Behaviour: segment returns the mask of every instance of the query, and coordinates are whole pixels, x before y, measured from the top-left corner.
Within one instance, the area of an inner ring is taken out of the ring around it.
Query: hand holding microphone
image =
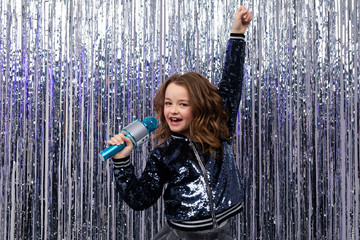
[[[112,156],[115,160],[116,159],[124,158],[130,155],[131,151],[139,145],[140,145],[147,141],[150,133],[156,129],[158,125],[158,121],[153,117],[147,117],[141,122],[137,120],[133,122],[121,130],[121,133],[116,135],[108,141],[108,145],[112,145],[107,148],[101,152],[100,151],[99,157],[104,161]]]
[[[119,133],[110,139],[107,143],[110,146],[114,145],[119,146],[120,146],[124,144],[126,145],[125,147],[114,155],[111,157],[114,159],[119,159],[124,158],[129,156],[131,152],[134,148],[134,145],[132,141],[122,133]]]

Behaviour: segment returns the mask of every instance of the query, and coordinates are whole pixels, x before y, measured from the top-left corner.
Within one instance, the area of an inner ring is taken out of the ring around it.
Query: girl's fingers
[[[239,13],[240,17],[239,15],[240,19],[240,20],[244,20],[245,17],[246,19],[246,17],[249,12],[247,9],[244,9]]]
[[[124,136],[122,140],[126,143],[128,144],[132,142],[129,138]]]
[[[116,135],[107,142],[109,146],[110,145],[120,145],[124,143],[125,142],[125,138],[126,138],[123,134],[119,134],[117,135]]]
[[[131,139],[126,137],[125,136],[125,141],[124,141],[126,145],[127,146],[133,148],[134,146],[134,145]]]
[[[252,19],[252,16],[248,10],[243,16],[242,19],[245,23],[249,23]]]

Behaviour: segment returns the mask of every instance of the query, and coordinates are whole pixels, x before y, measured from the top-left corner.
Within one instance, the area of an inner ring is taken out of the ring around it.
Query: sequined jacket
[[[233,215],[241,211],[243,200],[243,190],[241,178],[236,165],[232,142],[223,142],[224,155],[222,160],[216,160],[201,153],[201,147],[191,141],[187,137],[174,133],[167,141],[153,149],[149,156],[146,166],[140,178],[135,177],[134,168],[129,159],[113,160],[116,185],[121,196],[128,205],[135,210],[143,210],[153,205],[162,194],[163,188],[167,183],[163,196],[166,217],[170,225],[176,228],[190,230],[210,229],[214,228]],[[237,39],[230,38],[228,42],[222,79],[218,86],[230,118],[228,124],[229,130],[234,131],[241,96],[244,71],[245,42],[242,36]]]

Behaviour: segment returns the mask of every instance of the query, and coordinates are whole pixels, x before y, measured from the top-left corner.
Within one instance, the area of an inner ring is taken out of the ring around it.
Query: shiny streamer
[[[255,17],[247,32],[247,53],[245,82],[236,135],[237,159],[243,176],[246,195],[243,212],[233,220],[234,239],[359,239],[359,132],[360,8],[358,0],[286,1],[262,1],[180,0],[176,1],[84,0],[23,1],[1,0],[0,6],[0,239],[151,239],[164,223],[162,200],[146,211],[134,212],[121,200],[114,187],[115,183],[110,162],[102,162],[96,155],[106,146],[106,140],[135,119],[155,115],[152,102],[156,90],[166,77],[178,72],[197,71],[205,75],[216,85],[220,77],[226,44],[232,25],[234,11],[240,5],[247,5]],[[153,143],[136,150],[132,158],[139,175],[144,167],[148,150]]]

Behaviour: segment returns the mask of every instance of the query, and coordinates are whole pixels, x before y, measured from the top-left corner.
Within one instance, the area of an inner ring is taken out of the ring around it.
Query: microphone
[[[121,130],[121,134],[122,133],[131,140],[134,144],[134,148],[144,143],[148,140],[149,136],[149,134],[155,130],[158,126],[158,122],[156,118],[154,117],[147,117],[142,121],[137,120],[131,123]],[[124,144],[117,146],[119,145],[112,145],[108,147],[98,154],[100,158],[103,162],[104,161],[111,157],[123,149],[126,145],[125,142]]]

